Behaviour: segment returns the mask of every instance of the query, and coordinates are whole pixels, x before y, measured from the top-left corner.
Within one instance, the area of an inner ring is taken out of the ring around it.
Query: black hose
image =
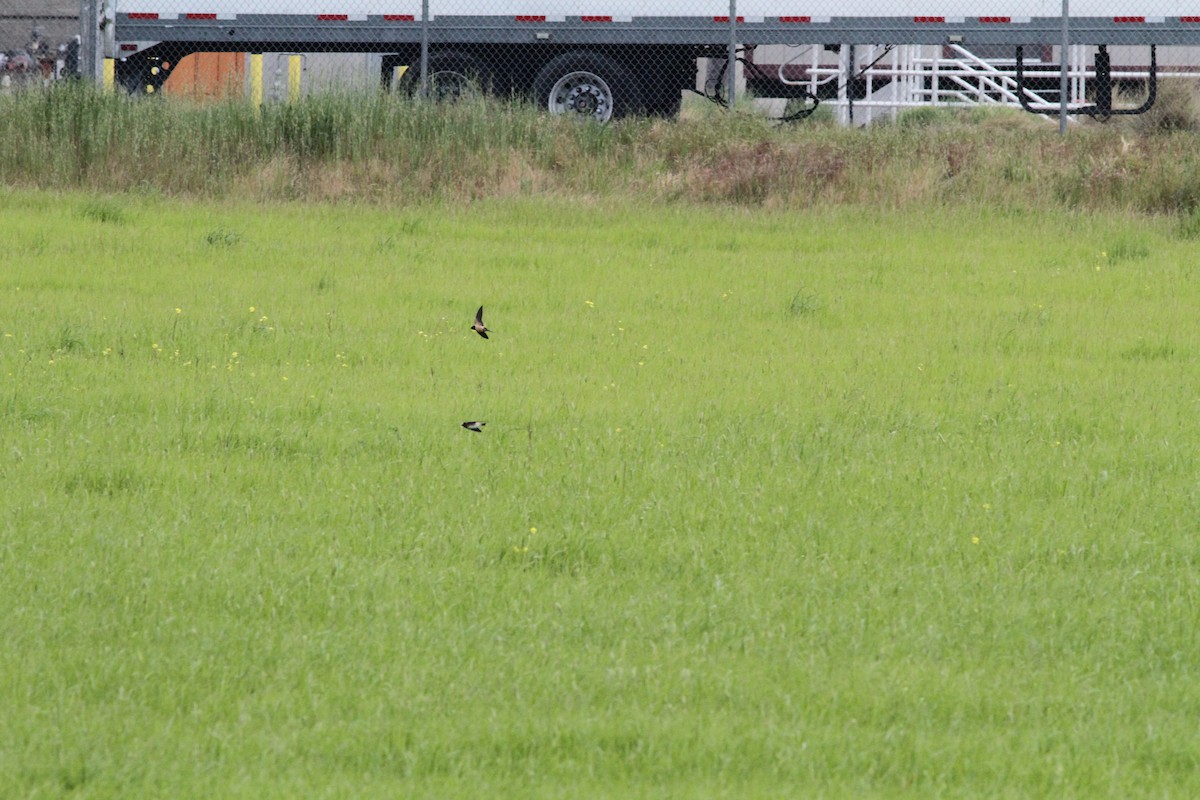
[[[718,75],[712,83],[712,91],[709,90],[709,82],[706,80],[705,91],[691,90],[724,108],[729,106],[721,91],[725,83],[724,78],[729,65],[728,59],[723,59]],[[810,116],[816,111],[820,104],[819,98],[806,90],[802,90],[803,94],[802,99],[811,101],[813,105],[803,107],[798,111],[780,118],[776,121],[782,123],[798,122]],[[886,45],[884,51],[877,57],[858,71],[851,80],[855,80],[861,77],[892,51],[897,45]],[[758,66],[737,55],[736,60],[747,66],[754,67]],[[838,92],[842,89],[845,83],[841,83],[837,85]],[[740,53],[744,52],[745,48],[740,48],[735,52]]]

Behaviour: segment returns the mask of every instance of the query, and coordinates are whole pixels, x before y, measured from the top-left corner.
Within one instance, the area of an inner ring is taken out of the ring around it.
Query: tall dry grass
[[[912,204],[977,202],[999,205],[1189,213],[1200,206],[1200,135],[1180,125],[1080,125],[1063,139],[1046,121],[1008,110],[919,111],[865,131],[818,124],[783,126],[747,113],[727,114],[688,108],[680,121],[633,119],[602,127],[549,116],[523,104],[486,99],[452,106],[424,105],[381,93],[329,94],[257,109],[237,99],[205,104],[167,98],[134,100],[100,94],[77,85],[0,96],[0,181],[10,185],[105,191],[139,191],[186,196],[414,203],[429,200],[542,194],[583,195],[620,193],[657,200],[772,206],[847,203],[902,207]]]

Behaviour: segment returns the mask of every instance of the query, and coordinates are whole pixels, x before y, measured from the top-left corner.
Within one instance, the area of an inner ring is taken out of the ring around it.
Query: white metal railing
[[[1056,88],[1050,93],[1036,91],[1028,87],[1029,78],[1052,79],[1057,88],[1060,71],[1044,69],[1045,63],[1035,58],[1026,60],[1026,87],[1018,89],[1015,58],[982,58],[957,43],[946,47],[913,45],[841,47],[836,64],[822,62],[823,50],[820,46],[804,47],[778,65],[778,79],[785,84],[803,87],[815,95],[824,84],[838,83],[837,98],[821,101],[833,108],[838,123],[862,125],[909,108],[928,106],[965,107],[980,105],[1020,106],[1020,92],[1033,108],[1055,114],[1059,106]],[[1076,45],[1068,49],[1068,108],[1087,106],[1086,88],[1097,73],[1089,62],[1090,47]],[[866,98],[849,98],[847,75],[866,82]],[[1124,70],[1110,73],[1116,79],[1148,79],[1148,71]],[[787,79],[784,68],[798,63],[806,67],[803,80]],[[1158,77],[1196,77],[1194,72],[1158,71]]]

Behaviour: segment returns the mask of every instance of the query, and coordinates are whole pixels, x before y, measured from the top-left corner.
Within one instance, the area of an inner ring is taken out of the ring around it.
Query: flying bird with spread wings
[[[478,310],[473,324],[470,328],[473,330],[485,339],[488,339],[487,333],[492,330],[484,326],[483,319],[483,306],[480,306]]]

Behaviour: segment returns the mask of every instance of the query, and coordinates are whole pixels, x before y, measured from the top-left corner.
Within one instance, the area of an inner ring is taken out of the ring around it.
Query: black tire
[[[490,90],[493,80],[491,71],[483,60],[469,53],[451,50],[431,53],[428,60],[429,79],[428,83],[429,97],[436,102],[455,102],[480,95]],[[398,82],[398,90],[414,97],[419,94],[421,85],[420,61],[410,65]]]
[[[666,118],[672,118],[677,117],[680,111],[682,102],[682,90],[676,87],[668,87],[656,86],[653,91],[646,90],[645,111],[648,115]]]
[[[573,114],[602,123],[641,111],[642,101],[637,85],[628,71],[620,62],[604,54],[588,51],[572,51],[554,58],[539,71],[533,82],[534,101],[540,108],[547,109],[553,114]]]
[[[641,93],[645,107],[645,112],[649,115],[668,118],[677,117],[681,108],[683,91],[695,85],[696,75],[696,62],[690,52],[685,55],[676,54],[664,56],[651,62],[639,64],[635,71],[641,76]]]

